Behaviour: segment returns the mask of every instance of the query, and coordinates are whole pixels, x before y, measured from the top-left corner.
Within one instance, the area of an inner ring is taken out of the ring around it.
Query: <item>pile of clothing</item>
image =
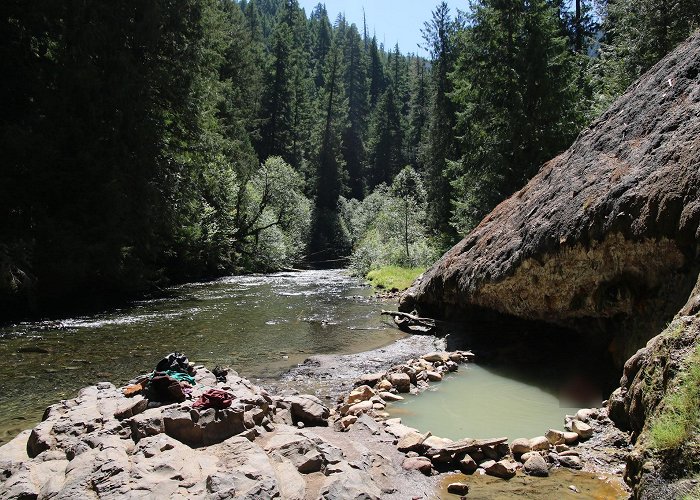
[[[152,372],[123,389],[124,395],[128,397],[142,393],[151,402],[163,403],[183,402],[188,399],[192,399],[193,388],[196,384],[194,366],[185,355],[179,352],[174,352],[169,354],[160,361]],[[210,388],[200,395],[192,406],[197,409],[202,410],[209,408],[221,409],[228,408],[235,397],[226,391],[214,388]],[[225,380],[226,371],[219,369],[218,380],[223,371],[223,379]]]

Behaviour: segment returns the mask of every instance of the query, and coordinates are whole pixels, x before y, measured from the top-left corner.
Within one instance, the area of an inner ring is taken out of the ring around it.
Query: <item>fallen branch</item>
[[[397,327],[403,331],[414,333],[420,332],[421,333],[428,333],[436,327],[436,323],[434,319],[430,318],[423,318],[412,314],[396,311],[390,311],[382,310],[380,315],[385,315],[392,316],[392,318]]]

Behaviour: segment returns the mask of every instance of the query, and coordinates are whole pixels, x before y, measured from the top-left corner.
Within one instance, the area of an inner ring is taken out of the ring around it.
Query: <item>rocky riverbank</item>
[[[401,393],[421,391],[472,358],[472,353],[438,351],[405,359],[417,346],[438,345],[443,341],[429,337],[412,337],[387,348],[341,358],[348,363],[338,364],[338,357],[317,357],[292,371],[290,377],[316,378],[327,391],[324,397],[337,399],[339,404],[329,407],[315,396],[287,391],[277,396],[230,371],[199,366],[190,370],[193,381],[177,375],[185,396],[170,382],[163,392],[154,394],[154,383],[141,376],[122,389],[106,381],[83,389],[76,399],[63,401],[48,408],[41,423],[0,448],[0,498],[121,498],[127,496],[151,497],[278,498],[435,498],[442,475],[457,471],[508,478],[518,474],[546,475],[552,466],[621,473],[618,457],[609,449],[626,447],[625,436],[612,433],[605,410],[586,410],[572,418],[567,431],[550,431],[544,436],[508,442],[508,438],[451,441],[407,427],[386,412],[387,405],[402,398]],[[340,389],[330,390],[333,374]],[[179,401],[166,401],[175,392]]]

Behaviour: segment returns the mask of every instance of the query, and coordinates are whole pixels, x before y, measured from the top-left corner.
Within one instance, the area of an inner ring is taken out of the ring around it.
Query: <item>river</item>
[[[188,284],[168,289],[163,297],[134,303],[128,307],[99,314],[56,320],[20,323],[0,329],[0,443],[7,441],[19,432],[36,424],[47,406],[63,399],[74,397],[80,388],[105,379],[121,385],[138,374],[150,371],[165,354],[177,350],[184,352],[193,361],[212,368],[218,364],[231,366],[243,376],[254,379],[274,378],[312,354],[361,352],[388,344],[404,336],[377,313],[382,307],[369,288],[342,269],[228,277],[209,282]]]

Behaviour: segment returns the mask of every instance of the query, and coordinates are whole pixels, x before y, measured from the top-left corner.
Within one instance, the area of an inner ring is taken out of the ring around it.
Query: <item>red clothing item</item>
[[[217,389],[209,389],[201,395],[193,405],[193,408],[200,409],[206,409],[210,408],[221,409],[228,408],[231,404],[234,398],[233,395],[225,391]]]

